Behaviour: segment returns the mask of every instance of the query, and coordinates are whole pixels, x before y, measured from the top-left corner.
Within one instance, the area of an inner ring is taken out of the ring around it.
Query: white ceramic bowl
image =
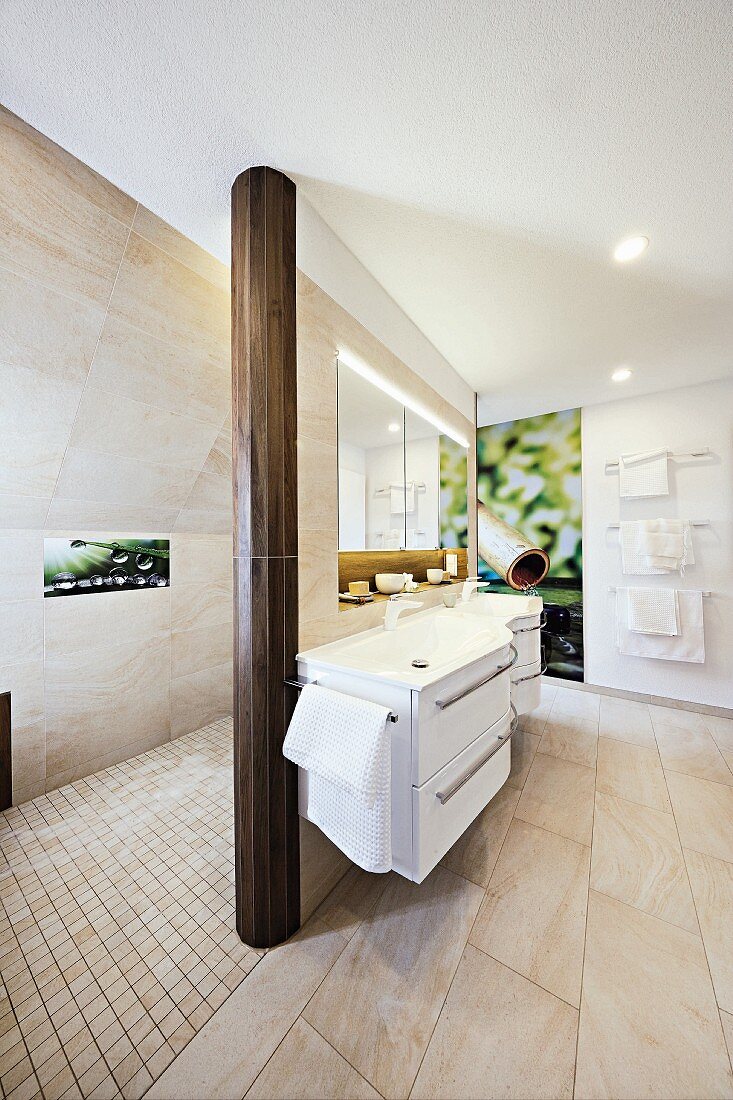
[[[376,574],[375,581],[377,589],[380,593],[389,595],[398,593],[404,588],[404,578],[403,574],[389,573],[380,573]]]
[[[441,584],[445,572],[442,569],[434,568],[427,569],[427,578],[429,583],[433,585]]]

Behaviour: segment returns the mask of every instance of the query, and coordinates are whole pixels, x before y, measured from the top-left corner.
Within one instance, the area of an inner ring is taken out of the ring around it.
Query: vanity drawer
[[[514,633],[514,645],[517,650],[516,666],[522,666],[534,664],[540,657],[540,635],[541,631],[539,614],[528,618],[518,620],[510,626]]]
[[[532,665],[516,666],[511,670],[511,701],[518,714],[526,714],[533,710],[540,705],[541,697],[541,661],[539,657]]]
[[[508,778],[511,759],[511,742],[505,740],[510,732],[510,714],[508,710],[504,715],[445,767],[423,785],[412,789],[413,881],[421,882],[470,825]]]
[[[412,782],[413,786],[421,786],[506,713],[510,702],[510,664],[515,652],[509,645],[502,650],[439,683],[431,685],[413,696],[413,739]]]

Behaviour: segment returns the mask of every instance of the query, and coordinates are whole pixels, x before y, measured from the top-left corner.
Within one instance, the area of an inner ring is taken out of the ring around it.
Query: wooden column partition
[[[12,806],[12,752],[11,729],[11,693],[1,693],[0,698],[0,810],[4,810]]]
[[[233,390],[234,599],[234,739],[236,902],[238,932],[244,943],[269,948],[295,933],[300,923],[299,822],[297,800],[297,769],[282,756],[282,745],[293,704],[293,689],[284,689],[283,678],[294,673],[298,638],[297,548],[297,470],[295,186],[286,176],[268,167],[252,167],[237,177],[232,189],[232,368]]]

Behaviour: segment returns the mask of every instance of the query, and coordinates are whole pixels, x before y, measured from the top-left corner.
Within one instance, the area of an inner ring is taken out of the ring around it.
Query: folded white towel
[[[703,600],[701,591],[678,590],[679,633],[676,637],[631,632],[625,624],[628,620],[627,603],[627,589],[617,589],[617,642],[620,652],[625,655],[691,663],[705,663],[705,653],[703,613]]]
[[[398,486],[394,485],[390,487],[390,514],[404,514],[405,510],[405,499],[404,486],[400,485]]]
[[[405,490],[405,511],[408,513],[412,513],[416,511],[416,486],[414,481],[407,483]]]
[[[285,738],[282,753],[308,772],[308,816],[354,862],[368,871],[388,871],[391,866],[391,739],[387,722],[389,712],[386,707],[316,685],[307,685],[303,689]]]
[[[622,565],[622,572],[626,575],[660,575],[679,570],[683,575],[686,566],[694,563],[690,523],[686,520],[673,520],[655,519],[639,521],[625,521],[620,524]]]
[[[635,498],[668,495],[668,453],[667,448],[628,455],[622,455],[619,460],[619,495],[623,498]]]
[[[630,632],[674,636],[679,634],[678,608],[677,593],[674,589],[631,588],[626,590],[628,612],[627,625]]]

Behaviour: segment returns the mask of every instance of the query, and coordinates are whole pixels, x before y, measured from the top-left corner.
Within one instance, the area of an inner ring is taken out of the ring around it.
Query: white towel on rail
[[[702,592],[693,590],[678,590],[679,635],[673,637],[664,635],[637,633],[628,630],[627,589],[619,588],[616,593],[617,607],[617,644],[620,651],[624,655],[693,663],[705,663],[705,652]]]
[[[667,448],[633,454],[621,455],[619,461],[619,495],[623,498],[636,498],[669,495],[668,478],[668,453]]]
[[[690,522],[686,520],[653,519],[637,521],[624,521],[620,524],[622,571],[625,575],[661,575],[665,573],[679,571],[684,575],[685,566],[694,564],[694,555],[692,543]],[[666,554],[661,554],[659,550],[665,550]]]
[[[285,738],[282,752],[308,773],[308,816],[354,862],[366,870],[384,873],[391,868],[391,738],[387,721],[389,712],[386,707],[317,685],[306,685],[303,689]]]
[[[629,630],[636,633],[655,634],[670,636],[677,636],[679,631],[677,592],[673,589],[643,588],[628,588],[627,593],[627,607],[628,611],[627,624]]]
[[[405,513],[405,492],[404,485],[390,485],[390,514],[401,515]]]

